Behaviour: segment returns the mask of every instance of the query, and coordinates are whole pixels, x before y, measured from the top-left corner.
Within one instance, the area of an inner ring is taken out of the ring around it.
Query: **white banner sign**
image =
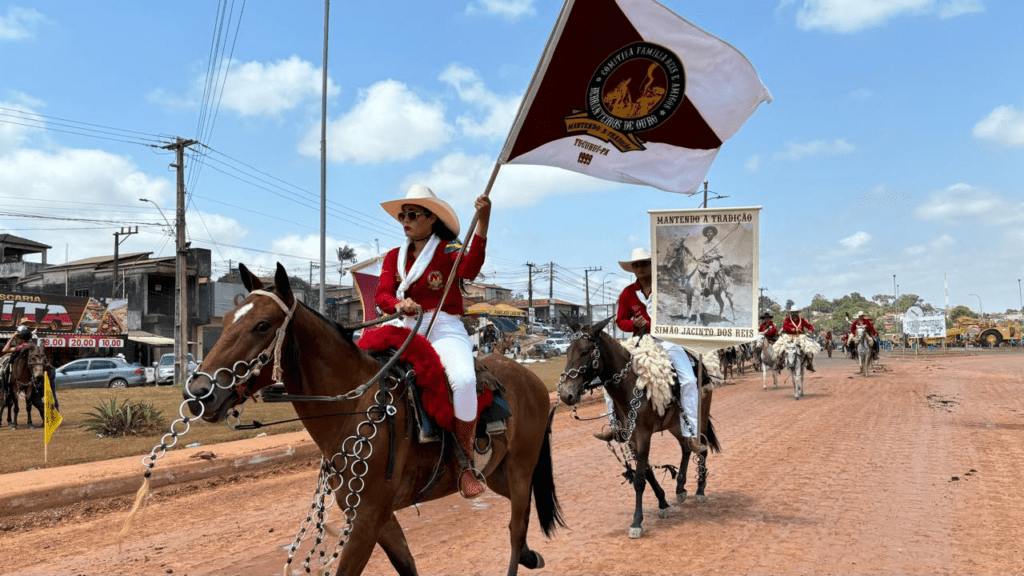
[[[650,211],[655,285],[652,335],[702,353],[754,340],[757,336],[759,207],[745,208]]]
[[[38,339],[39,343],[45,348],[64,348],[62,347],[77,348],[108,347],[124,347],[124,340],[119,338],[94,337],[86,336],[71,336],[69,337],[42,337]]]
[[[932,316],[906,317],[903,322],[903,331],[909,338],[942,338],[946,337],[946,327],[944,315]]]

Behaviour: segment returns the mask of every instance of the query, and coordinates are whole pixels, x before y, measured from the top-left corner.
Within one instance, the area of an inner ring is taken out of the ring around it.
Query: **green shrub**
[[[94,407],[94,411],[87,414],[83,424],[85,428],[102,436],[126,436],[131,435],[140,436],[154,434],[165,427],[165,421],[160,410],[158,410],[151,404],[126,400],[118,407],[116,397],[111,397],[109,405],[99,405]]]

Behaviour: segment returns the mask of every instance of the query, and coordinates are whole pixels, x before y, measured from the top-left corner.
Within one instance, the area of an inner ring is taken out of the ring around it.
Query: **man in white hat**
[[[724,256],[719,242],[714,242],[719,230],[714,226],[707,226],[702,229],[702,234],[705,240],[701,247],[701,255],[697,260],[697,274],[698,284],[696,292],[691,302],[691,307],[689,313],[690,318],[698,322],[702,321],[700,315],[707,297],[714,293],[716,289],[715,282],[721,282],[721,262]]]
[[[619,296],[616,323],[619,328],[625,332],[636,334],[649,333],[651,319],[648,311],[652,303],[653,290],[650,252],[645,248],[634,248],[628,261],[618,261],[621,268],[636,275],[636,282],[625,287]],[[680,385],[680,424],[682,435],[687,438],[693,450],[699,452],[703,449],[697,437],[697,433],[699,393],[693,369],[685,350],[680,346],[655,338],[666,352],[676,372]],[[615,436],[611,429],[593,434],[600,439],[608,442]],[[606,392],[605,398],[611,420],[614,406]]]
[[[382,208],[402,225],[406,238],[402,245],[388,252],[383,261],[374,303],[385,313],[401,312],[406,315],[405,323],[410,329],[415,326],[415,313],[422,308],[425,312],[419,333],[424,334],[435,316],[428,338],[440,358],[451,387],[455,418],[453,434],[468,458],[472,458],[477,415],[476,379],[472,343],[461,319],[464,310],[461,290],[457,287],[448,291],[442,304],[441,299],[449,276],[455,274],[456,279],[472,280],[477,276],[484,262],[491,203],[486,194],[476,198],[477,224],[474,235],[456,270],[454,264],[461,247],[457,238],[460,228],[457,215],[448,203],[437,197],[431,189],[422,185],[413,185],[404,198],[381,203]],[[470,469],[464,469],[459,478],[459,490],[467,499],[480,495],[485,489]]]

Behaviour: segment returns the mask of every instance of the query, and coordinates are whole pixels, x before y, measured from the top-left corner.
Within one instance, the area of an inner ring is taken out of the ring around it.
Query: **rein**
[[[594,343],[594,348],[591,354],[592,360],[572,369],[562,372],[559,379],[558,385],[560,389],[567,379],[581,378],[586,380],[581,389],[585,392],[606,386],[616,386],[625,378],[626,374],[632,367],[632,360],[627,361],[624,367],[607,381],[598,380],[601,365],[600,336],[592,336],[580,331],[570,335],[567,339],[571,342],[584,338]],[[592,377],[586,378],[591,372],[595,373]]]

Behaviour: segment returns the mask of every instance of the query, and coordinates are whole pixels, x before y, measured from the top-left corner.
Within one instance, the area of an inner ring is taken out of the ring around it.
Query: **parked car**
[[[558,352],[556,348],[547,342],[539,342],[541,343],[534,344],[531,351],[530,356],[545,359],[552,357],[557,356]]]
[[[175,367],[175,358],[173,353],[169,353],[161,356],[156,366],[156,385],[170,385],[174,383]],[[198,368],[198,364],[193,355],[189,352],[188,359],[187,376],[195,372]]]
[[[55,387],[60,390],[78,388],[97,388],[101,387],[118,388],[125,388],[131,386],[144,386],[146,382],[146,376],[144,368],[132,365],[120,358],[82,358],[66,364],[56,369],[54,376]]]
[[[569,341],[563,337],[555,338],[549,337],[545,342],[555,348],[559,355],[565,354],[570,345]]]
[[[534,334],[541,334],[545,336],[549,336],[553,332],[555,331],[555,328],[538,322],[534,322],[530,327],[529,333]]]

